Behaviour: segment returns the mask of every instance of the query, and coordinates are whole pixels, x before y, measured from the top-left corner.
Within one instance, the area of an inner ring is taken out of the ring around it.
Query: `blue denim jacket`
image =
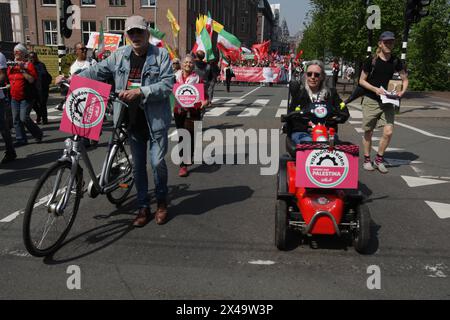
[[[166,49],[150,45],[142,73],[141,88],[143,95],[141,106],[144,110],[151,134],[156,131],[164,130],[168,130],[172,119],[169,97],[172,91],[174,80],[174,75],[169,55]],[[116,92],[126,90],[130,69],[130,59],[132,51],[132,46],[124,46],[115,51],[109,58],[85,70],[78,75],[80,76],[100,81],[106,81],[110,79],[114,79]],[[120,108],[120,104],[114,103],[114,123],[118,120]]]

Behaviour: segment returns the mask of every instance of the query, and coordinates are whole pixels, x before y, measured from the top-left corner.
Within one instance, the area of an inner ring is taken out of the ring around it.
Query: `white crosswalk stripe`
[[[260,108],[245,108],[243,112],[238,115],[238,117],[249,117],[256,116],[263,110]]]
[[[232,99],[224,103],[224,105],[237,105],[242,103],[245,99]]]
[[[275,117],[277,118],[281,118],[282,115],[286,115],[287,113],[287,108],[281,108],[279,109],[278,109]]]
[[[208,117],[218,117],[224,114],[232,108],[228,107],[221,107],[219,108],[214,108],[205,113],[205,116]]]
[[[282,100],[280,106],[280,108],[287,108],[288,106],[288,100]]]
[[[254,106],[266,106],[269,102],[271,100],[265,99],[259,99],[257,100],[253,103],[251,104]]]

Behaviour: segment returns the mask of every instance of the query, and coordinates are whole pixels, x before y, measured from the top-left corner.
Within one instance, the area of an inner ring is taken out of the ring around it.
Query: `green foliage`
[[[324,60],[334,56],[340,57],[357,65],[365,59],[368,42],[368,30],[366,23],[369,16],[366,12],[365,1],[357,0],[310,0],[313,9],[308,13],[309,20],[305,25],[303,39],[298,48],[304,51],[303,59],[307,60],[319,58]],[[449,32],[450,0],[432,0],[429,17],[424,18],[421,22],[412,26],[408,46],[407,61],[410,72],[410,85],[413,90],[448,90],[450,86],[448,77],[450,57],[449,46],[450,40]],[[371,44],[374,54],[380,33],[387,30],[394,32],[397,38],[394,54],[400,57],[402,40],[405,28],[404,14],[406,1],[376,0],[371,2],[381,8],[381,30],[373,30],[373,39]]]

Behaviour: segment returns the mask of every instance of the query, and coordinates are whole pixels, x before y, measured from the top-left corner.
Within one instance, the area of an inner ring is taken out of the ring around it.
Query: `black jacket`
[[[295,111],[296,107],[300,107],[302,109],[307,108],[312,102],[305,88],[297,84],[291,84],[290,87],[292,99],[288,109],[288,113]],[[343,102],[335,88],[329,88],[330,92],[328,96],[325,100],[325,102],[329,102],[335,110],[334,109],[335,113],[342,119],[338,123],[343,123],[349,119],[350,115],[347,107],[345,105],[342,109],[340,105]],[[305,123],[298,121],[293,122],[288,124],[290,132],[308,132],[308,127]],[[329,126],[334,128],[337,132],[338,128],[337,124]]]

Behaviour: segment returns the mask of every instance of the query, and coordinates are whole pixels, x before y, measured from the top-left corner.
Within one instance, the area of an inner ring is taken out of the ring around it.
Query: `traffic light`
[[[429,6],[431,2],[431,0],[419,0],[418,2],[417,13],[417,17],[418,21],[422,18],[428,16],[429,14]]]
[[[71,0],[60,0],[61,2],[61,6],[60,23],[61,31],[60,29],[61,35],[65,38],[70,38],[72,34],[72,27],[70,23],[71,17],[74,13],[72,5]]]
[[[415,23],[419,22],[422,18],[428,15],[429,15],[429,6],[431,2],[431,0],[407,0],[405,14],[405,18],[408,23]]]

